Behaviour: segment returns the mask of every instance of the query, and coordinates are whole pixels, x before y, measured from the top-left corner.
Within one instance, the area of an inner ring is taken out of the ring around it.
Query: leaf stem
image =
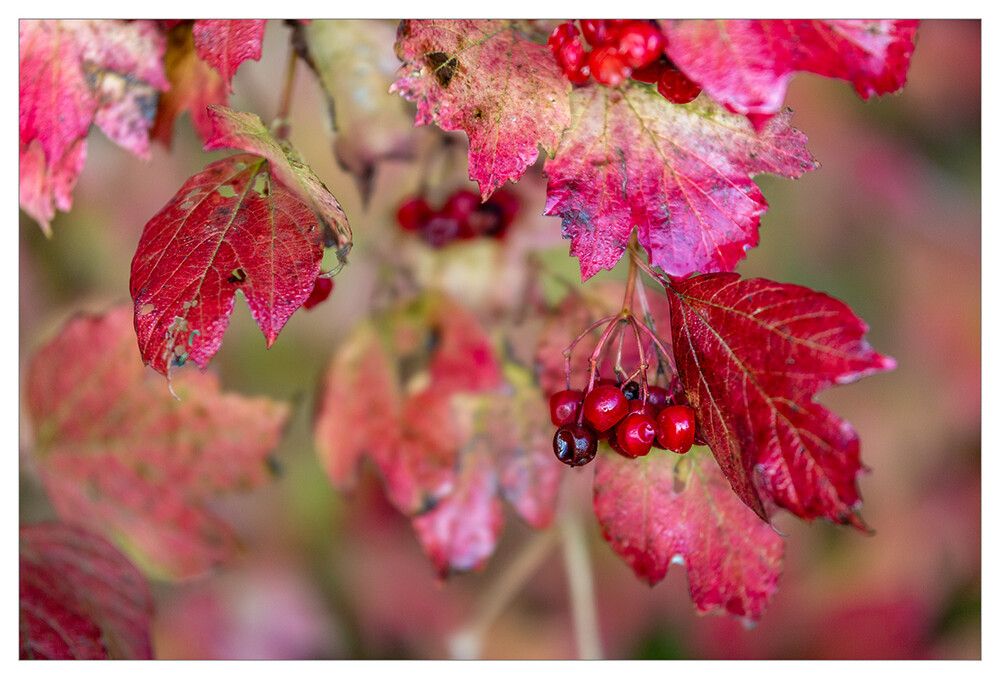
[[[272,135],[279,140],[286,140],[290,133],[290,115],[295,74],[297,62],[299,57],[293,45],[289,51],[289,56],[285,74],[285,81],[277,115],[273,127]]]

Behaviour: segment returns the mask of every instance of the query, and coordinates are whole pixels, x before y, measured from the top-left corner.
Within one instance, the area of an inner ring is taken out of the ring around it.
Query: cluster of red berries
[[[481,237],[502,238],[518,212],[518,201],[512,194],[501,189],[494,192],[486,202],[482,202],[478,194],[465,188],[452,193],[440,209],[433,209],[424,196],[417,196],[404,201],[399,207],[396,215],[398,223],[404,230],[414,232],[432,247],[440,248],[456,240]]]
[[[657,386],[649,386],[644,400],[638,382],[630,381],[621,386],[607,383],[596,385],[586,394],[578,390],[566,389],[550,396],[550,419],[557,428],[553,441],[553,449],[558,459],[569,466],[579,466],[589,463],[596,456],[598,441],[606,439],[611,447],[625,457],[634,458],[647,455],[654,446],[682,454],[689,451],[695,441],[695,412],[689,405],[674,404],[667,389]]]
[[[585,83],[591,75],[599,83],[613,87],[617,86],[629,77],[640,82],[655,84],[660,94],[674,103],[681,104],[688,103],[697,97],[702,89],[686,77],[665,55],[666,39],[654,21],[638,20],[587,19],[579,21],[580,29],[571,21],[562,23],[554,29],[548,39],[548,45],[567,78],[573,83]],[[584,44],[584,38],[592,50],[588,51]]]

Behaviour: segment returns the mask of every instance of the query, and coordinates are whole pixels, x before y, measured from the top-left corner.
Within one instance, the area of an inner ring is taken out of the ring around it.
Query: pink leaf
[[[560,136],[570,120],[568,95],[571,88],[548,49],[521,36],[514,24],[508,21],[480,20],[410,20],[401,22],[397,36],[396,53],[404,63],[391,90],[417,103],[416,125],[425,125],[434,122],[443,130],[464,130],[469,138],[469,177],[479,183],[484,202],[505,181],[516,181],[537,158],[539,144],[551,157],[558,145]]]
[[[898,90],[905,82],[918,21],[912,20],[676,20],[661,23],[668,39],[667,54],[674,63],[709,94],[732,111],[765,120],[780,110],[789,81],[797,70],[850,81],[864,99]]]
[[[763,519],[768,516],[760,495],[805,519],[823,518],[864,528],[856,512],[861,503],[856,481],[861,471],[858,437],[852,428],[813,400],[815,393],[831,385],[849,383],[867,375],[895,368],[893,359],[876,353],[863,338],[868,328],[843,302],[803,287],[760,279],[742,280],[737,274],[717,274],[697,277],[668,286],[674,351],[680,379],[692,407],[696,410],[698,426],[738,496]]]
[[[266,20],[219,20],[199,19],[194,21],[193,32],[194,43],[198,56],[219,72],[228,88],[232,93],[232,77],[243,61],[250,59],[256,61],[260,59]]]
[[[701,612],[720,610],[755,621],[759,620],[777,587],[784,551],[783,541],[768,525],[760,520],[734,495],[711,457],[695,450],[682,459],[671,453],[655,451],[645,457],[630,460],[606,449],[597,457],[594,484],[594,508],[604,537],[641,579],[654,585],[664,578],[671,562],[677,558],[686,567],[692,600]]]
[[[147,583],[141,574],[117,549],[100,537],[69,524],[45,523],[20,527],[20,659],[148,659],[152,657],[150,630],[153,602]]]
[[[284,404],[221,393],[216,377],[210,374],[186,373],[173,381],[174,399],[153,372],[144,369],[135,348],[129,309],[119,308],[102,316],[78,318],[69,322],[55,338],[37,352],[28,367],[26,399],[36,441],[34,452],[41,480],[58,515],[111,536],[145,570],[161,577],[182,577],[200,574],[229,557],[237,544],[229,526],[206,510],[206,501],[220,493],[260,485],[269,478],[268,457],[277,444],[289,412]]]
[[[790,112],[777,117],[758,136],[746,120],[728,113],[704,98],[683,106],[670,103],[649,86],[636,84],[616,89],[596,85],[573,90],[573,122],[565,134],[556,158],[545,166],[549,182],[545,214],[562,216],[564,237],[572,238],[571,254],[579,258],[582,276],[585,280],[601,269],[612,269],[623,254],[634,226],[638,228],[638,241],[649,252],[650,262],[672,275],[684,277],[695,272],[731,271],[758,240],[757,228],[767,203],[751,176],[764,172],[795,178],[817,166],[804,145],[805,137],[789,125]]]

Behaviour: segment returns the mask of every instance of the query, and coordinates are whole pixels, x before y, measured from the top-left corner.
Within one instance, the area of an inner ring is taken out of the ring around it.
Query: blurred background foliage
[[[786,566],[779,590],[761,623],[752,631],[723,616],[698,616],[690,602],[683,568],[676,566],[655,589],[642,584],[603,542],[590,515],[586,517],[605,654],[613,658],[977,658],[981,656],[981,29],[979,21],[935,20],[921,24],[907,86],[897,95],[863,103],[846,83],[802,74],[792,81],[786,101],[822,167],[797,181],[758,177],[771,208],[763,218],[760,244],[737,269],[741,274],[809,286],[843,299],[871,325],[871,345],[899,361],[897,371],[822,393],[821,400],[858,429],[869,474],[861,482],[864,516],[875,536],[780,515],[776,525],[788,534]],[[328,303],[294,315],[270,351],[241,301],[212,366],[227,389],[293,401],[296,413],[277,457],[283,472],[271,486],[217,503],[244,541],[244,553],[221,572],[197,581],[155,585],[154,649],[159,658],[441,658],[450,655],[449,641],[531,539],[531,531],[511,516],[496,553],[482,573],[461,575],[439,584],[407,521],[388,506],[371,477],[349,498],[332,490],[316,460],[310,429],[316,386],[338,340],[361,318],[380,270],[378,234],[392,228],[396,205],[415,190],[420,179],[406,162],[385,164],[376,175],[372,198],[365,208],[352,178],[338,167],[330,150],[324,95],[310,71],[298,68],[291,139],[341,202],[355,231],[356,249]],[[128,300],[129,264],[143,226],[189,176],[224,153],[205,154],[186,117],[180,118],[171,150],[157,146],[146,164],[93,133],[71,213],[56,216],[51,241],[22,212],[19,229],[19,332],[21,376],[33,351],[76,311],[99,311]],[[571,658],[575,656],[565,572],[556,549],[498,617],[485,639],[484,658]],[[287,30],[271,21],[261,62],[245,62],[235,77],[232,107],[273,116],[287,53]],[[522,201],[521,218],[553,235],[545,261],[575,280],[579,270],[559,236],[559,219],[542,217],[544,182],[533,170],[515,188]],[[27,443],[21,442],[20,520],[25,523],[52,516],[47,501],[29,472]]]

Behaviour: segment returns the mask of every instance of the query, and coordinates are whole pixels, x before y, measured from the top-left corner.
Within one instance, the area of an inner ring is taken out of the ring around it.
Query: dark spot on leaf
[[[234,284],[240,284],[246,281],[246,275],[245,271],[241,268],[236,268],[233,272],[231,276],[227,280],[228,282]]]
[[[453,57],[449,58],[447,54],[443,52],[438,51],[430,53],[426,56],[426,60],[433,70],[435,76],[442,88],[447,88],[451,80],[458,69],[458,61]]]
[[[477,108],[475,111],[474,116],[476,120],[482,120],[483,118],[483,114],[481,109]]]

